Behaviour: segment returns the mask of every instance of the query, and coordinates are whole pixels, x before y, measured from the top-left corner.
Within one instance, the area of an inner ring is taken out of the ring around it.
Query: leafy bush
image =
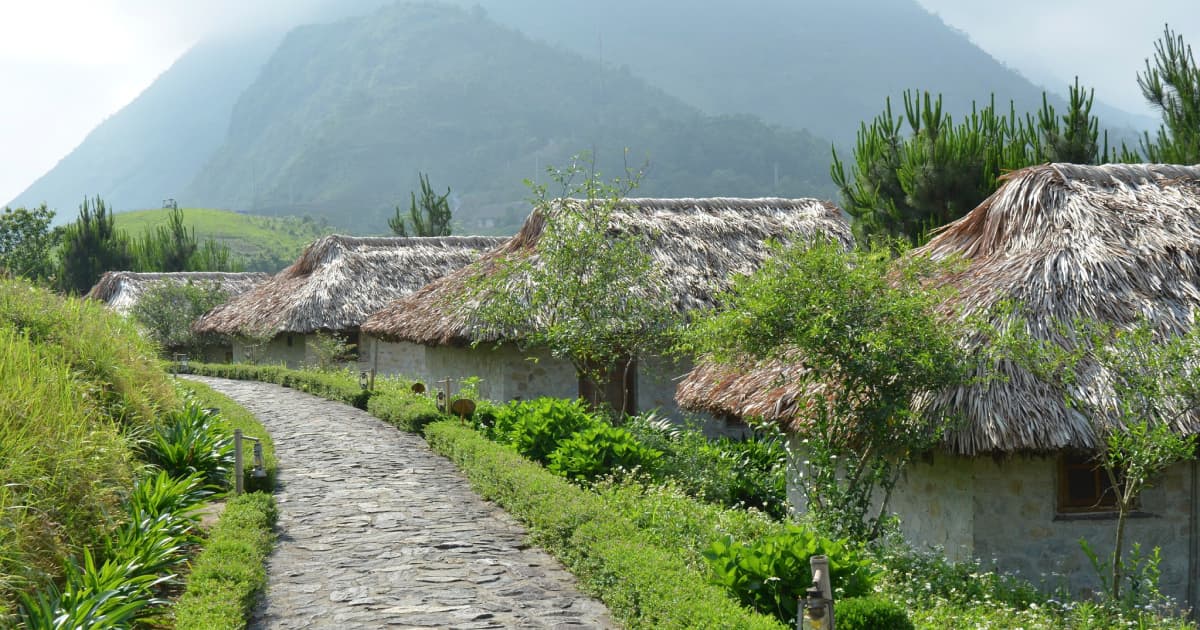
[[[877,597],[851,597],[837,601],[835,605],[836,625],[841,630],[914,630],[914,626],[903,607],[888,600]]]
[[[431,448],[455,461],[482,495],[496,502],[529,526],[533,539],[564,562],[587,589],[599,596],[618,620],[632,628],[781,628],[774,619],[750,612],[729,599],[724,590],[707,582],[702,572],[691,567],[677,549],[655,544],[631,521],[613,510],[608,501],[593,493],[578,487],[454,421],[431,423],[424,432]]]
[[[548,470],[574,480],[591,481],[618,469],[630,470],[649,467],[661,456],[660,452],[643,446],[634,439],[630,433],[620,428],[604,425],[597,425],[574,434],[560,443],[558,447],[549,457]]]
[[[524,456],[543,464],[548,463],[550,454],[558,448],[560,443],[576,433],[599,425],[600,421],[589,413],[583,402],[544,397],[530,401],[510,403],[509,408],[497,417],[496,432],[502,436]]]
[[[796,618],[797,600],[811,583],[810,556],[825,555],[829,558],[830,576],[837,599],[869,594],[872,581],[872,561],[868,554],[852,546],[849,541],[825,539],[798,525],[789,525],[782,532],[762,537],[748,544],[737,542],[730,536],[714,541],[704,554],[712,571],[712,581],[727,588],[746,605],[760,612],[772,614],[785,623]]]
[[[206,547],[193,563],[186,590],[175,609],[177,630],[231,630],[244,628],[257,594],[266,586],[264,562],[273,544],[272,529],[276,519],[276,506],[272,496],[262,493],[248,493],[230,499],[220,520],[210,533]]]
[[[222,422],[231,432],[236,429],[241,429],[244,435],[258,439],[262,446],[263,454],[263,467],[266,474],[266,478],[257,478],[252,476],[253,469],[249,465],[244,472],[244,486],[248,491],[261,490],[271,490],[274,486],[277,468],[273,442],[270,436],[255,416],[231,399],[204,384],[193,381],[178,381],[189,396],[203,407],[218,410]]]
[[[217,421],[217,417],[194,402],[189,402],[180,410],[167,413],[163,425],[155,429],[149,438],[142,443],[142,454],[147,463],[158,467],[172,477],[183,477],[193,474],[199,474],[206,485],[219,488],[224,486],[233,464],[233,440],[230,432]]]
[[[652,413],[630,419],[625,426],[641,443],[664,453],[656,470],[656,479],[672,481],[692,496],[705,501],[731,507],[740,505],[759,509],[777,518],[783,518],[787,512],[786,487],[786,456],[781,435],[772,427],[755,430],[745,441],[725,437],[712,441],[697,427],[683,427]]]

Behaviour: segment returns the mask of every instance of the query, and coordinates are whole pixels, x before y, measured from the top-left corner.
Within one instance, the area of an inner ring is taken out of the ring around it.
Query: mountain
[[[70,220],[83,197],[98,194],[115,207],[158,207],[164,198],[173,197],[186,186],[224,138],[233,106],[239,94],[250,84],[281,36],[270,38],[250,37],[201,43],[187,52],[134,101],[99,125],[73,151],[8,205],[31,206],[44,202],[58,211],[59,219]]]
[[[236,104],[226,141],[180,197],[191,205],[241,208],[260,214],[311,214],[360,232],[384,228],[395,204],[407,201],[422,171],[437,187],[449,186],[456,193],[457,219],[473,232],[491,226],[513,229],[528,210],[523,179],[545,178],[538,170],[549,164],[564,166],[574,153],[592,149],[602,174],[620,174],[627,159],[635,167],[648,160],[649,172],[637,194],[659,196],[828,196],[828,142],[804,132],[768,126],[749,116],[711,117],[620,69],[607,68],[593,60],[534,41],[489,19],[484,12],[431,4],[397,4],[364,17],[299,28],[289,34]]]
[[[951,27],[912,0],[741,0],[734,2],[679,0],[458,0],[463,4],[483,6],[496,21],[518,27],[530,36],[617,66],[628,66],[634,74],[711,114],[750,113],[772,123],[808,130],[843,144],[852,141],[861,121],[873,119],[883,109],[885,97],[892,96],[894,105],[905,88],[942,92],[949,113],[969,112],[972,101],[986,102],[993,93],[1000,104],[1013,100],[1020,112],[1040,108],[1042,88],[981,50],[962,32]],[[1103,115],[1102,123],[1113,127],[1144,126],[1148,119],[1104,105],[1100,94],[1095,113]],[[1067,85],[1049,85],[1052,103],[1061,106]]]

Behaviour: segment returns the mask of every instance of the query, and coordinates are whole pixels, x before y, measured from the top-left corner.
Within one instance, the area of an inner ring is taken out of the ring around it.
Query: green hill
[[[306,246],[322,236],[333,233],[334,229],[325,222],[309,218],[256,216],[223,210],[188,208],[183,210],[185,222],[194,229],[197,240],[202,241],[210,237],[229,246],[232,252],[245,262],[247,271],[276,272],[293,263]],[[132,235],[140,235],[144,230],[165,224],[169,215],[169,210],[142,210],[114,214],[116,226]]]
[[[227,140],[180,198],[206,205],[247,209],[260,214],[312,214],[356,231],[386,230],[386,216],[417,187],[418,172],[427,172],[436,187],[448,186],[455,192],[456,215],[466,231],[514,228],[529,210],[522,180],[538,178],[546,164],[564,166],[571,154],[592,149],[603,173],[611,176],[623,171],[624,148],[633,167],[648,159],[650,170],[638,194],[657,196],[829,196],[833,190],[828,177],[829,143],[805,132],[773,127],[749,116],[710,117],[629,73],[533,40],[488,18],[484,12],[431,4],[396,4],[365,17],[292,30],[236,105]]]

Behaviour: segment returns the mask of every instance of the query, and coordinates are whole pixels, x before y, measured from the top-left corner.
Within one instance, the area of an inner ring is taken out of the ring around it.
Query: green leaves
[[[597,425],[578,432],[560,443],[557,448],[549,457],[548,470],[577,481],[592,481],[601,476],[619,470],[630,471],[651,466],[661,457],[662,453],[642,445],[627,430],[605,425]]]
[[[1182,36],[1175,34],[1167,24],[1162,38],[1155,43],[1154,65],[1147,59],[1145,75],[1138,73],[1137,82],[1149,104],[1161,111],[1163,123],[1153,140],[1147,132],[1143,137],[1142,145],[1149,161],[1162,163],[1191,164],[1200,162],[1200,66],[1197,65],[1190,46],[1185,44]]]
[[[775,615],[781,622],[788,623],[796,619],[797,600],[812,582],[809,560],[813,555],[825,555],[829,557],[830,575],[836,598],[867,595],[874,579],[870,555],[850,544],[848,540],[833,540],[821,537],[799,525],[789,525],[784,531],[761,537],[749,543],[736,542],[731,535],[714,541],[703,554],[712,572],[712,581],[727,588],[745,605],[759,612]]]
[[[924,287],[923,280],[954,266],[915,258],[894,260],[884,248],[846,253],[833,243],[778,248],[774,256],[754,274],[736,281],[717,311],[702,315],[685,334],[686,347],[721,361],[753,366],[756,361],[777,360],[794,365],[779,384],[796,394],[796,408],[804,411],[795,429],[806,440],[803,482],[809,510],[818,513],[835,534],[869,539],[879,532],[867,517],[875,487],[889,489],[910,457],[934,446],[951,419],[921,414],[916,402],[921,394],[953,386],[967,379],[966,356],[957,343],[964,331],[957,320],[936,314],[945,292]]]

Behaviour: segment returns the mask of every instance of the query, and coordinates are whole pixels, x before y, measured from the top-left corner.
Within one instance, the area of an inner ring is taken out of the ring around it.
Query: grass
[[[61,578],[68,559],[89,548],[97,548],[126,518],[119,506],[132,485],[134,463],[128,436],[148,429],[156,422],[159,410],[176,407],[180,400],[157,363],[153,348],[129,323],[93,302],[64,298],[20,281],[0,281],[0,621],[14,610],[18,592],[36,590]]]
[[[232,252],[245,263],[247,271],[259,271],[276,272],[293,263],[306,246],[320,237],[333,233],[334,229],[323,221],[292,217],[271,217],[243,214],[225,210],[189,208],[183,210],[185,221],[195,232],[196,240],[202,241],[210,237],[229,246]],[[125,230],[131,235],[140,235],[146,229],[165,224],[169,211],[160,209],[117,213],[114,220],[118,228]]]

